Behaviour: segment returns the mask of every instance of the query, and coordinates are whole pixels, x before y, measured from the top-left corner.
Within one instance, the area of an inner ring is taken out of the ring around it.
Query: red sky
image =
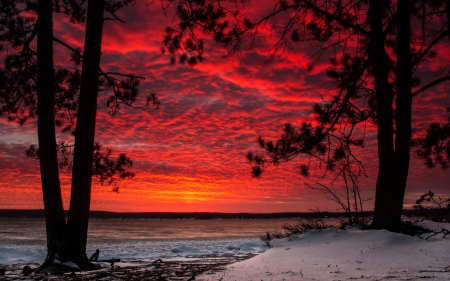
[[[126,152],[134,161],[133,171],[137,174],[133,180],[119,182],[119,193],[112,192],[112,186],[102,186],[94,180],[91,209],[115,211],[162,211],[261,212],[305,211],[316,208],[332,210],[336,207],[322,195],[307,189],[303,183],[317,181],[322,172],[317,170],[308,178],[300,177],[300,158],[290,163],[269,168],[260,179],[252,178],[250,165],[246,162],[245,155],[248,151],[261,152],[255,139],[259,136],[275,140],[280,134],[284,123],[300,124],[303,120],[312,120],[312,105],[335,91],[325,78],[326,60],[317,64],[313,71],[307,73],[306,66],[313,46],[304,44],[298,47],[294,53],[268,64],[264,64],[268,52],[259,49],[248,51],[227,59],[222,57],[226,52],[221,48],[208,46],[205,51],[205,61],[194,67],[170,64],[170,56],[161,54],[164,28],[170,24],[171,16],[165,17],[158,2],[149,6],[139,0],[134,8],[126,8],[119,13],[126,24],[106,20],[103,41],[102,69],[145,76],[141,89],[142,96],[155,92],[162,104],[156,112],[145,112],[124,108],[112,118],[101,108],[98,113],[96,141],[118,153]],[[36,120],[31,120],[22,127],[3,118],[0,122],[0,167],[2,174],[0,185],[0,208],[34,209],[43,207],[41,194],[38,161],[25,158],[25,149],[31,144],[37,144]],[[407,207],[421,194],[431,189],[436,193],[449,195],[449,172],[436,168],[432,170],[425,168],[421,161],[412,158],[405,200]],[[414,101],[414,127],[423,128],[432,121],[445,121],[445,107],[450,106],[450,94],[447,83],[434,88]],[[367,147],[356,152],[364,162],[369,177],[362,179],[363,196],[373,197],[377,166],[376,149],[373,142],[376,132],[369,126]],[[77,47],[82,47],[84,25],[72,25],[64,16],[56,15],[54,24],[56,36]],[[441,45],[440,59],[429,64],[429,69],[422,72],[425,79],[438,71],[441,61],[450,61],[450,56]],[[56,67],[68,65],[67,53],[55,44]],[[64,204],[69,207],[70,175],[62,173]],[[263,12],[255,5],[248,8],[253,16]],[[373,209],[373,200],[366,204],[366,209]],[[320,181],[328,185],[331,179],[325,178]],[[61,133],[60,139],[71,139]],[[338,191],[340,186],[337,182],[334,186]]]

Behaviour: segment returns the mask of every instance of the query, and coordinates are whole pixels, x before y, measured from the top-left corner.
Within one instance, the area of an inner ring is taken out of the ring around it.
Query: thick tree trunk
[[[394,135],[393,124],[393,114],[392,105],[393,93],[390,87],[388,78],[387,55],[384,46],[384,40],[382,18],[383,7],[382,6],[382,1],[376,0],[371,0],[369,4],[369,16],[371,32],[370,37],[371,59],[373,63],[374,80],[376,93],[377,109],[378,154],[379,162],[378,176],[377,181],[376,188],[375,205],[373,225],[376,228],[384,228],[383,223],[390,214],[385,212],[383,208],[388,192],[388,185],[394,154],[393,139]]]
[[[66,237],[67,257],[78,265],[83,269],[93,268],[95,266],[87,260],[86,249],[90,204],[92,175],[92,167],[94,144],[98,89],[99,72],[103,23],[103,16],[104,0],[89,0],[88,4],[87,21],[85,39],[85,48],[82,70],[82,76],[75,137],[71,198],[68,220],[68,233]]]
[[[398,73],[397,80],[396,107],[395,119],[396,123],[395,144],[395,153],[391,154],[391,148],[387,152],[380,144],[381,140],[380,137],[385,135],[385,127],[380,125],[380,116],[378,116],[378,140],[379,144],[380,167],[377,186],[373,227],[387,229],[393,231],[399,230],[401,223],[401,217],[403,206],[403,201],[409,167],[410,156],[412,100],[411,91],[411,61],[410,38],[410,8],[411,3],[407,0],[399,0],[397,12],[398,16],[397,23],[397,69]],[[390,161],[382,162],[381,156],[391,155]],[[389,165],[389,171],[386,171],[386,167],[381,171],[383,165]],[[377,90],[377,97],[383,94]],[[375,81],[381,77],[375,75]],[[392,102],[389,102],[389,107],[392,108]],[[381,107],[378,102],[378,109]],[[387,107],[387,103],[382,105]],[[384,141],[388,142],[387,137]],[[390,137],[392,146],[392,137]]]
[[[38,0],[38,10],[37,65],[38,125],[38,137],[40,156],[40,168],[46,225],[48,254],[46,260],[42,266],[43,267],[53,262],[54,258],[58,253],[64,237],[66,225],[60,186],[57,154],[56,147],[55,125],[54,114],[53,63],[53,44],[52,21],[52,0]]]
[[[384,200],[382,208],[384,213],[391,214],[383,220],[383,228],[394,230],[398,230],[401,223],[401,217],[403,206],[403,201],[408,174],[410,158],[411,131],[412,100],[411,89],[412,85],[411,70],[410,27],[411,4],[409,0],[398,0],[398,7],[397,12],[398,16],[397,25],[397,82],[396,105],[395,122],[396,120],[395,149],[395,155],[389,178],[388,187],[389,193]]]

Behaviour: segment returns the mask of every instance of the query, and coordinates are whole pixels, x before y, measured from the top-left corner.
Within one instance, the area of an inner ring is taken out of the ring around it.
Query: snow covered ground
[[[309,231],[290,240],[286,239],[272,240],[273,247],[265,252],[250,259],[240,262],[228,265],[224,271],[198,276],[195,281],[219,280],[223,281],[230,280],[274,280],[407,280],[423,280],[446,281],[450,280],[450,234],[444,238],[441,234],[425,239],[430,234],[424,234],[422,238],[389,232],[385,230],[361,230],[354,227],[346,230],[330,229]],[[424,226],[438,230],[442,228],[450,230],[450,224],[440,224],[427,221]]]

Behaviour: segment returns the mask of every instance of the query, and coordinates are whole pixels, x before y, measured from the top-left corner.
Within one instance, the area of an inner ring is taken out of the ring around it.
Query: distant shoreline
[[[336,218],[345,217],[345,213],[339,212],[292,212],[270,213],[231,213],[209,212],[120,212],[98,211],[90,211],[90,218],[95,219],[194,219],[201,220],[224,219],[285,219],[308,218],[322,218],[326,217],[331,218]],[[0,209],[0,218],[44,218],[45,213],[43,209],[33,210],[5,209]],[[407,210],[403,210],[403,215],[408,216],[426,216],[426,214],[430,213],[430,210],[419,210],[409,209]],[[365,217],[373,215],[372,211],[364,212]],[[66,210],[66,217],[68,213]]]

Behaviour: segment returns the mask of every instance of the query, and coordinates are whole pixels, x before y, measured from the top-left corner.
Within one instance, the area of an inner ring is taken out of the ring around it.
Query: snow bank
[[[416,280],[424,278],[436,281],[441,280],[450,280],[450,237],[442,238],[442,235],[434,236],[428,240],[382,230],[361,230],[352,228],[345,230],[330,229],[320,230],[313,230],[298,236],[290,241],[286,239],[279,239],[272,241],[274,247],[259,255],[245,261],[229,265],[225,271],[209,275],[203,275],[196,278],[197,281],[218,280],[281,280],[378,280],[382,279],[399,280]],[[426,227],[435,226],[435,229],[445,228],[450,230],[450,225],[427,222]]]

